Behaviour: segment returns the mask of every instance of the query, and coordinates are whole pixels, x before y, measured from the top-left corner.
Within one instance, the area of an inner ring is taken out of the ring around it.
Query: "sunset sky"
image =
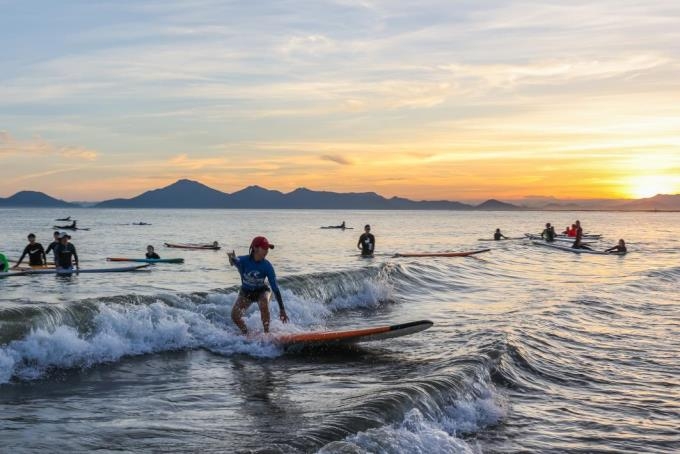
[[[505,1],[401,0],[219,1],[201,0],[107,1],[0,1],[0,198],[28,188],[68,200],[89,201],[132,196],[188,177],[228,193],[253,184],[286,192],[302,186],[318,190],[369,191],[418,199],[481,200],[491,197],[513,201],[530,195],[569,198],[637,198],[662,193],[680,193],[680,3],[676,1]]]

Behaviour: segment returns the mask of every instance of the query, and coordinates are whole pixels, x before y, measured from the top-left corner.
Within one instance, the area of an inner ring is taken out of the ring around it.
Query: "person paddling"
[[[248,332],[243,316],[248,308],[253,302],[257,302],[259,306],[264,332],[268,334],[270,325],[269,303],[270,295],[270,288],[265,283],[266,278],[278,302],[280,320],[285,324],[289,320],[285,310],[280,290],[278,286],[274,269],[271,263],[266,258],[269,249],[275,249],[264,236],[257,236],[252,240],[248,255],[236,257],[235,251],[228,253],[229,263],[237,268],[241,278],[242,285],[231,312],[231,318],[245,336]]]
[[[75,264],[75,269],[79,269],[79,261],[75,246],[69,242],[71,236],[64,232],[59,233],[59,239],[60,243],[54,248],[55,264],[57,270],[72,270]]]
[[[497,228],[494,234],[494,239],[495,241],[499,241],[502,239],[509,239],[501,233],[500,228]]]
[[[610,248],[605,250],[604,252],[614,252],[625,253],[627,252],[627,248],[624,239],[618,239],[618,244]]]
[[[46,255],[45,251],[43,247],[40,243],[36,242],[36,238],[35,234],[31,233],[27,236],[29,243],[25,248],[21,256],[13,268],[17,268],[21,263],[26,255],[30,256],[29,257],[29,266],[44,266],[46,263]]]
[[[371,229],[370,225],[366,224],[364,228],[364,233],[360,237],[357,244],[357,248],[361,250],[361,255],[364,257],[369,257],[374,254],[375,244],[375,239],[374,235],[370,233]]]
[[[148,245],[147,247],[146,258],[149,259],[160,259],[160,257],[156,252],[155,254],[154,248],[152,245]]]

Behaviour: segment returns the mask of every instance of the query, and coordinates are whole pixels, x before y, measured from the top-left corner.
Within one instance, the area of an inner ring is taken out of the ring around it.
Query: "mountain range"
[[[517,204],[513,204],[491,199],[477,205],[445,200],[429,201],[416,201],[399,197],[386,198],[373,192],[353,193],[341,193],[326,191],[316,191],[305,188],[299,188],[289,193],[285,193],[256,186],[250,186],[233,193],[227,193],[214,189],[195,181],[182,179],[166,187],[148,191],[129,199],[118,198],[94,204],[88,202],[87,207],[106,208],[213,208],[238,209],[353,209],[376,210],[477,210],[498,211],[521,210],[561,210],[565,211],[588,210],[637,211],[680,211],[680,194],[670,195],[657,195],[653,197],[634,200],[608,200],[563,201],[550,198],[539,200],[530,200]],[[21,191],[8,198],[0,198],[0,207],[52,207],[57,208],[82,207],[83,204],[66,202],[36,191]]]

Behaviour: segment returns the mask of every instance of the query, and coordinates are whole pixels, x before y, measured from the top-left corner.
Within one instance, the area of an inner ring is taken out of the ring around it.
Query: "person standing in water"
[[[27,236],[29,243],[25,248],[21,256],[13,268],[17,268],[21,263],[26,255],[30,256],[29,257],[29,266],[44,266],[46,263],[46,254],[44,249],[41,244],[36,242],[36,238],[35,234],[31,233]]]
[[[72,270],[75,264],[76,271],[79,268],[79,261],[75,246],[71,243],[69,243],[70,235],[62,231],[59,235],[59,239],[60,243],[54,248],[55,264],[57,270]]]
[[[248,332],[243,316],[248,308],[253,302],[257,302],[259,306],[264,332],[269,333],[270,320],[269,307],[270,289],[265,283],[266,278],[279,304],[279,318],[283,323],[287,323],[289,319],[286,313],[273,266],[266,258],[269,249],[274,249],[274,245],[269,243],[266,237],[258,236],[253,239],[250,246],[249,255],[237,257],[234,251],[228,253],[229,263],[237,268],[241,278],[242,285],[231,312],[231,318],[245,336]]]
[[[49,254],[59,243],[59,239],[60,233],[59,231],[54,231],[53,236],[53,240],[50,244],[45,252],[45,255]]]
[[[374,254],[375,246],[375,239],[374,235],[370,233],[371,229],[370,225],[366,224],[364,228],[364,233],[360,237],[357,244],[357,248],[361,250],[361,255],[365,257],[369,257]]]
[[[156,252],[155,254],[154,248],[152,245],[148,245],[147,247],[146,258],[149,259],[160,259],[160,257]]]
[[[502,239],[509,239],[503,235],[500,230],[500,228],[497,228],[494,234],[494,239],[495,241],[499,241]]]

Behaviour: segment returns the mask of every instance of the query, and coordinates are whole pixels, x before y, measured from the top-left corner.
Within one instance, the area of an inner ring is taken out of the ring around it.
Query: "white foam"
[[[52,368],[88,367],[95,364],[116,361],[124,356],[200,347],[225,355],[244,354],[260,357],[273,357],[283,353],[279,347],[258,337],[248,339],[241,336],[231,319],[231,310],[237,294],[209,294],[204,303],[198,304],[187,297],[164,295],[164,299],[148,305],[138,304],[102,304],[92,322],[90,334],[81,333],[74,327],[64,325],[49,329],[41,328],[34,329],[24,338],[0,347],[0,384],[9,382],[12,377],[27,380],[39,378]],[[279,319],[278,303],[270,302],[271,332],[297,332],[323,328],[335,310],[376,306],[390,293],[387,285],[368,281],[359,293],[334,299],[328,305],[321,301],[302,298],[289,291],[283,291],[286,310],[291,322],[284,325]],[[243,318],[250,332],[261,333],[263,329],[258,305],[253,303]]]
[[[475,433],[485,427],[499,422],[506,415],[503,406],[495,400],[490,390],[484,388],[480,397],[459,400],[443,408],[443,413],[436,418],[427,418],[419,409],[413,409],[407,412],[402,422],[367,430],[348,437],[342,441],[330,443],[322,448],[318,453],[327,454],[335,452],[355,452],[359,453],[370,452],[393,453],[413,452],[432,453],[438,452],[457,453],[470,453],[481,452],[481,448],[462,438],[462,435]]]

